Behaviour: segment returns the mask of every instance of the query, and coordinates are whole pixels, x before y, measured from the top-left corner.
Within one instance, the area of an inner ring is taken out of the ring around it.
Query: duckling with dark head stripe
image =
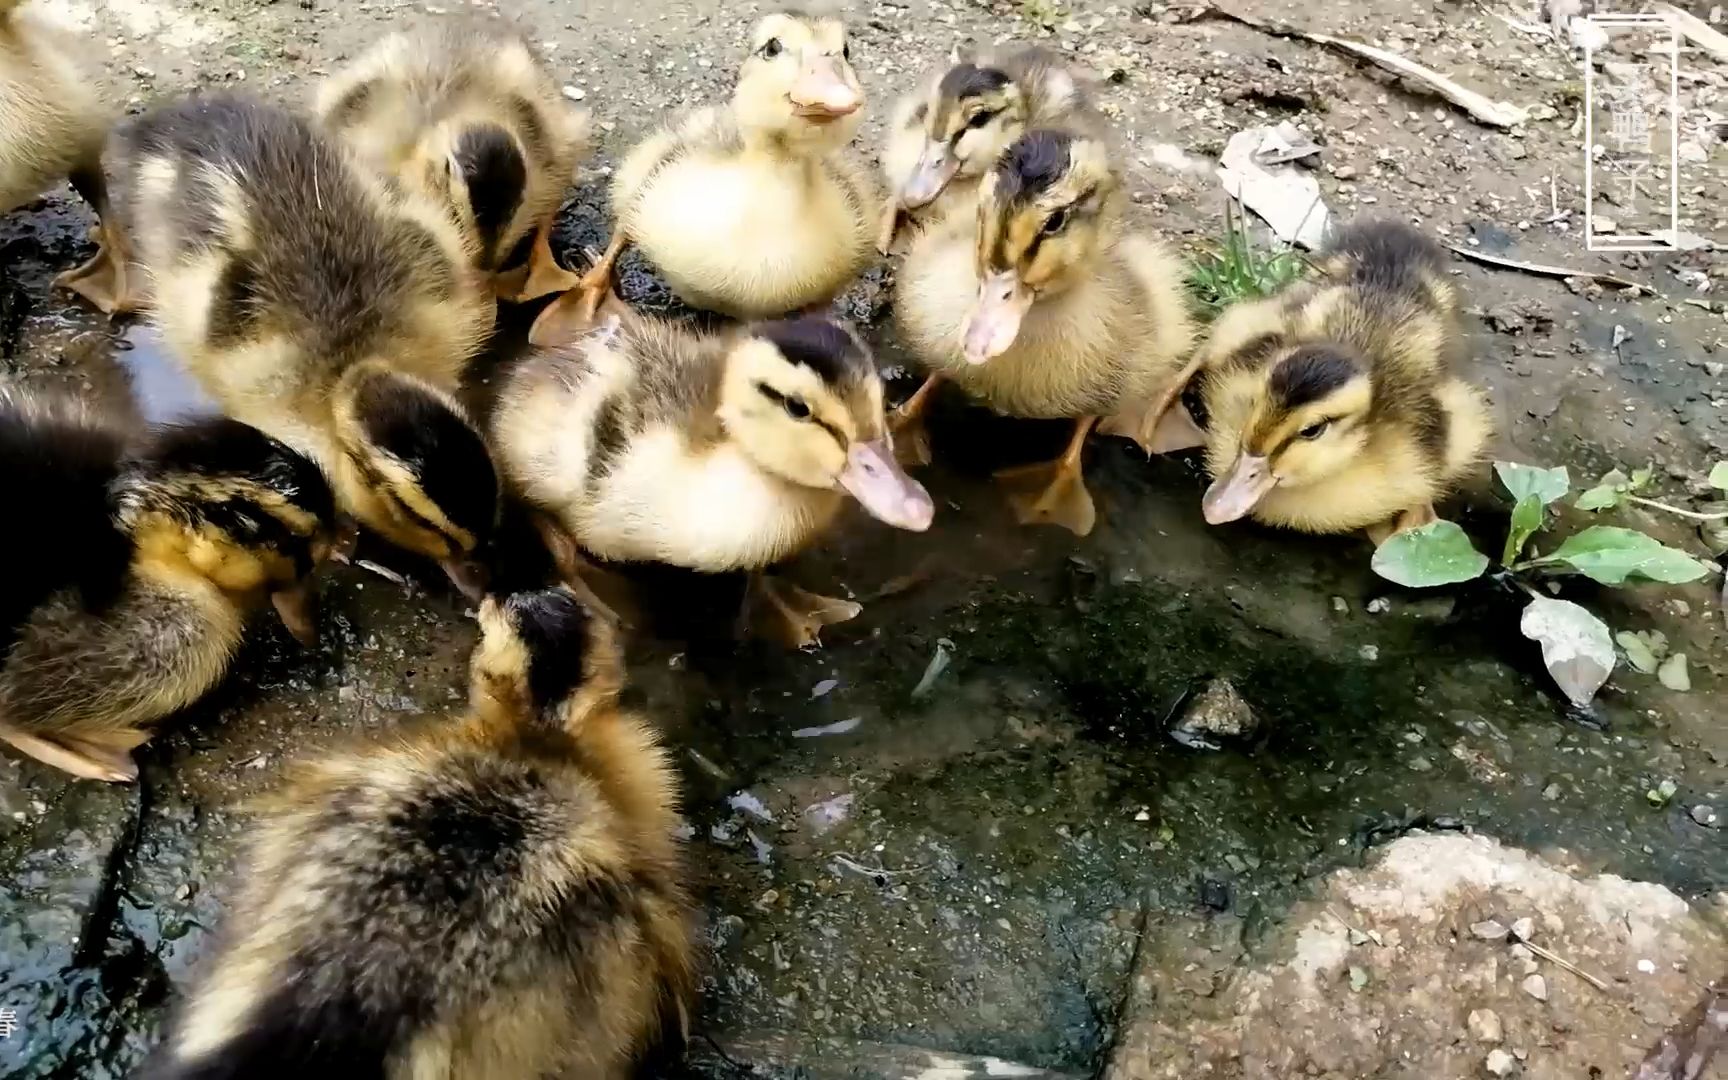
[[[1049,51],[1033,47],[998,56],[977,56],[963,59],[927,77],[920,91],[901,100],[890,123],[881,159],[891,193],[878,246],[886,255],[904,215],[927,224],[950,210],[968,212],[980,180],[1020,135],[1030,128],[1072,131],[1103,138],[1109,125],[1091,103],[1076,77]]]
[[[1193,339],[1193,326],[1183,294],[1184,267],[1158,240],[1128,230],[1122,219],[1119,171],[1103,139],[1040,128],[1019,137],[980,185],[976,215],[953,214],[915,239],[897,278],[894,307],[897,328],[929,375],[925,384],[894,416],[908,450],[927,460],[919,418],[936,384],[949,380],[999,413],[1027,418],[1076,419],[1068,449],[1056,461],[1006,470],[998,475],[1021,522],[1053,522],[1085,536],[1097,517],[1080,471],[1084,440],[1094,425],[1133,438],[1148,450],[1163,449],[1164,437],[1147,423],[1147,410],[1178,374]]]
[[[134,282],[132,259],[149,274],[154,320],[173,351],[228,414],[266,431],[314,460],[330,479],[341,510],[394,544],[443,564],[457,583],[475,596],[476,556],[497,523],[499,487],[484,441],[455,399],[463,371],[491,331],[493,306],[464,235],[437,203],[405,187],[389,187],[302,120],[275,106],[224,96],[206,96],[168,106],[124,125],[111,139],[103,160],[110,196],[110,231],[124,239],[111,253],[125,285]],[[452,170],[445,179],[459,191],[463,178]]]
[[[375,747],[330,754],[296,768],[251,835],[228,927],[146,1075],[161,1080],[369,1075],[387,1080],[512,1080],[552,1076],[623,1080],[662,1040],[680,1040],[694,987],[693,908],[684,884],[676,780],[666,754],[644,718],[619,707],[621,661],[614,632],[565,589],[553,589],[484,600],[467,717],[434,722]]]
[[[766,322],[722,333],[705,333],[626,311],[561,348],[539,350],[517,367],[501,389],[492,423],[494,446],[507,477],[526,501],[545,513],[576,545],[607,560],[659,562],[707,572],[750,571],[774,636],[799,645],[813,642],[821,626],[856,616],[858,605],[809,594],[764,577],[759,572],[809,546],[833,522],[848,494],[880,521],[917,532],[929,527],[934,511],[929,495],[896,465],[884,411],[882,382],[867,348],[854,334],[830,320],[813,317]]]
[[[1207,467],[1214,479],[1202,503],[1207,521],[1216,525],[1246,517],[1315,534],[1367,530],[1376,543],[1395,532],[1434,520],[1434,504],[1479,460],[1493,429],[1483,394],[1457,373],[1465,358],[1456,289],[1445,275],[1444,255],[1432,241],[1401,221],[1359,222],[1339,232],[1319,262],[1320,273],[1272,298],[1236,306],[1223,313],[1193,361],[1208,416],[1205,440]]]
[[[30,526],[0,533],[0,552],[12,568],[0,613],[0,738],[29,755],[80,777],[116,781],[137,777],[130,751],[149,738],[159,721],[197,700],[221,679],[240,643],[248,613],[272,596],[286,624],[304,641],[314,636],[305,595],[310,572],[330,548],[335,515],[331,494],[318,469],[292,449],[237,421],[217,419],[159,431],[132,451],[123,432],[70,400],[38,398],[16,390],[0,394],[0,460],[13,495],[33,510]]]
[[[454,164],[464,181],[448,211],[471,234],[477,267],[493,277],[494,290],[503,298],[521,301],[573,288],[578,277],[557,264],[549,246],[553,220],[588,143],[588,113],[569,105],[541,57],[522,34],[493,20],[441,19],[432,26],[389,35],[320,85],[313,108],[323,129],[353,149],[371,168],[402,183],[424,186]],[[518,250],[532,236],[524,261]]]

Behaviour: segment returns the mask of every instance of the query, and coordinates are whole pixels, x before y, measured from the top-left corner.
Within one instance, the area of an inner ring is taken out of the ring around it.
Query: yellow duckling
[[[588,113],[569,104],[540,56],[523,35],[496,22],[475,20],[446,20],[430,28],[391,34],[320,85],[314,107],[320,125],[383,174],[419,184],[452,166],[462,174],[468,200],[450,209],[460,223],[472,232],[477,268],[495,276],[495,288],[502,298],[519,301],[574,288],[579,278],[557,264],[549,244],[553,221],[587,145]],[[525,261],[518,249],[532,234]]]
[[[1086,536],[1097,517],[1080,472],[1085,436],[1103,418],[1103,430],[1133,438],[1150,451],[1164,449],[1171,438],[1151,423],[1150,409],[1176,377],[1192,342],[1193,326],[1183,298],[1183,265],[1153,238],[1123,230],[1118,177],[1104,143],[1089,136],[1039,129],[1019,137],[980,185],[977,216],[953,215],[915,239],[897,278],[894,309],[898,330],[930,376],[896,416],[897,427],[916,424],[936,385],[947,379],[1001,414],[1032,418],[1078,418],[1068,449],[1055,462],[1006,470],[1000,474],[1021,522],[1052,522]],[[928,460],[921,429],[911,428],[913,457]]]
[[[1445,275],[1445,258],[1435,243],[1401,221],[1359,222],[1336,235],[1315,279],[1297,284],[1275,297],[1231,308],[1221,317],[1195,358],[1207,413],[1206,464],[1214,480],[1202,501],[1206,520],[1214,525],[1250,516],[1259,522],[1315,533],[1343,533],[1365,528],[1377,544],[1393,533],[1434,520],[1433,504],[1479,461],[1493,428],[1483,393],[1454,374],[1467,348],[1457,323],[1458,293]]]
[[[902,99],[891,122],[882,155],[883,167],[891,192],[877,246],[883,254],[889,252],[903,215],[927,221],[954,207],[969,209],[980,179],[1017,138],[1030,128],[1066,130],[1102,138],[1109,128],[1071,72],[1051,52],[1033,46],[999,58],[981,57],[960,61],[928,77],[920,92]]]
[[[480,588],[477,552],[491,537],[499,512],[499,487],[485,443],[454,397],[465,367],[492,330],[493,306],[457,227],[437,205],[368,175],[340,147],[282,108],[214,94],[167,106],[118,128],[103,159],[111,206],[103,224],[121,241],[95,273],[69,276],[66,285],[97,299],[117,280],[127,301],[138,280],[134,259],[150,280],[155,321],[172,350],[228,414],[268,432],[313,459],[329,477],[340,509],[393,544],[441,563],[456,584],[472,597]],[[448,190],[460,193],[462,176],[451,171]]]
[[[684,884],[676,776],[647,719],[618,706],[622,664],[613,633],[562,589],[484,600],[467,717],[431,723],[377,746],[329,754],[297,768],[251,834],[224,943],[202,973],[151,1067],[158,1080],[258,1077],[368,1076],[394,1080],[515,1080],[541,1076],[622,1080],[662,1042],[680,1042],[694,990],[694,909]]]
[[[627,243],[637,243],[681,299],[692,306],[743,319],[769,317],[827,305],[869,262],[880,200],[868,168],[846,149],[859,126],[864,97],[850,62],[845,27],[838,18],[776,12],[757,22],[729,109],[705,108],[650,136],[631,151],[613,179],[612,203],[616,224],[610,245],[574,295],[561,298],[551,318],[574,328],[588,324],[609,289],[612,266]],[[569,331],[541,331],[549,341]]]
[[[83,778],[125,782],[138,776],[130,751],[150,738],[160,721],[199,699],[221,680],[241,643],[247,616],[272,595],[287,627],[309,644],[314,636],[305,592],[309,573],[329,548],[335,517],[330,490],[314,465],[284,445],[234,420],[216,419],[154,433],[141,448],[129,449],[123,429],[68,399],[44,398],[15,389],[0,391],[0,458],[11,498],[30,516],[0,536],[10,574],[0,602],[0,739],[29,756]]]
[[[85,200],[99,206],[101,197],[97,165],[110,114],[96,91],[90,72],[83,69],[57,31],[19,8],[26,0],[0,0],[0,212],[7,212],[32,199],[57,182],[68,177]]]
[[[884,413],[882,384],[869,353],[856,337],[828,319],[808,316],[713,335],[625,311],[567,347],[530,355],[501,388],[492,426],[494,445],[506,475],[526,501],[544,511],[581,548],[607,560],[660,562],[706,572],[760,571],[808,547],[831,523],[848,495],[889,525],[917,531],[927,528],[935,512],[930,497],[896,464]],[[822,626],[856,616],[858,604],[818,597],[755,574],[752,588],[775,623],[771,633],[794,645],[812,644]]]

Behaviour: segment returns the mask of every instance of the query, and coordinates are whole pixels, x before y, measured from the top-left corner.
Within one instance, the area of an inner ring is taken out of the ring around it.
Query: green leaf
[[[1549,469],[1527,466],[1515,463],[1496,461],[1493,468],[1516,503],[1533,494],[1545,506],[1565,496],[1570,488],[1570,479],[1567,469],[1563,466]]]
[[[1657,672],[1657,676],[1662,685],[1677,692],[1688,692],[1691,688],[1686,653],[1677,653],[1670,657],[1661,666]]]
[[[1666,655],[1668,646],[1665,636],[1658,631],[1642,632],[1623,631],[1615,635],[1615,641],[1619,644],[1634,668],[1643,674],[1655,674],[1660,664],[1662,657]]]
[[[1653,467],[1645,466],[1634,470],[1629,480],[1627,487],[1629,491],[1638,491],[1649,485],[1653,478],[1654,472]]]
[[[1609,628],[1588,610],[1572,602],[1539,597],[1532,598],[1521,617],[1520,628],[1523,635],[1540,643],[1545,666],[1570,701],[1581,707],[1588,704],[1612,672],[1617,660]]]
[[[1728,461],[1716,463],[1709,474],[1709,481],[1711,485],[1719,489],[1728,490]]]
[[[1451,521],[1440,520],[1394,535],[1376,549],[1371,564],[1374,571],[1384,578],[1408,587],[1424,588],[1466,581],[1480,576],[1489,564],[1489,559],[1475,549],[1462,529]]]
[[[1603,484],[1587,490],[1574,504],[1577,509],[1588,511],[1597,511],[1611,509],[1620,504],[1624,489],[1607,484]]]
[[[1619,504],[1622,498],[1637,483],[1615,468],[1603,476],[1596,486],[1586,491],[1575,504],[1576,508],[1588,511],[1595,511],[1613,508]]]
[[[1562,563],[1602,584],[1621,585],[1631,578],[1640,578],[1674,584],[1694,581],[1708,573],[1710,568],[1684,552],[1665,546],[1651,537],[1635,530],[1608,526],[1593,526],[1569,537],[1552,554],[1536,561],[1543,564]]]
[[[1503,565],[1509,565],[1516,559],[1530,539],[1544,524],[1545,516],[1544,505],[1537,495],[1527,495],[1518,501],[1512,514],[1501,561]]]

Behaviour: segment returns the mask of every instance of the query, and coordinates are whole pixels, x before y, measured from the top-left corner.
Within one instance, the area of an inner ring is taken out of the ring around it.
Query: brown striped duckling
[[[848,494],[880,521],[917,532],[929,527],[935,509],[929,495],[896,464],[884,409],[882,383],[868,351],[856,336],[829,320],[811,316],[709,334],[625,311],[563,347],[535,352],[501,388],[492,426],[494,445],[507,478],[527,502],[543,511],[579,548],[607,560],[659,562],[705,572],[753,571],[752,591],[769,620],[769,634],[795,646],[814,644],[822,625],[853,618],[858,604],[814,595],[766,577],[760,572],[808,547],[831,525]]]
[[[660,1043],[680,1041],[694,992],[694,908],[684,884],[677,777],[647,718],[618,705],[622,662],[612,630],[562,588],[484,600],[467,714],[414,728],[378,745],[330,753],[295,767],[250,834],[226,931],[145,1074],[158,1080],[365,1075],[390,1080],[508,1080],[552,1076],[627,1080]]]
[[[479,595],[479,552],[490,539],[499,514],[499,484],[483,439],[455,397],[464,369],[491,331],[494,306],[459,229],[437,204],[374,177],[310,124],[277,106],[211,94],[147,113],[116,130],[102,159],[111,202],[105,224],[121,243],[105,249],[104,279],[135,289],[141,267],[150,283],[153,318],[172,351],[227,414],[269,433],[313,459],[330,479],[341,511],[399,547],[439,562],[466,594]],[[91,297],[88,279],[67,283]],[[446,179],[458,190],[463,178],[453,170]]]
[[[1063,130],[1104,138],[1109,127],[1078,81],[1055,54],[1033,46],[998,57],[984,56],[963,59],[927,77],[921,90],[901,100],[890,123],[881,161],[891,193],[877,247],[886,255],[904,216],[925,223],[956,207],[969,212],[979,181],[1015,140],[1029,128]]]
[[[1444,256],[1431,240],[1403,222],[1380,220],[1353,224],[1333,238],[1315,276],[1270,298],[1233,307],[1221,316],[1193,361],[1207,414],[1206,465],[1214,479],[1202,503],[1207,522],[1219,524],[1249,517],[1263,523],[1314,533],[1367,531],[1376,544],[1395,532],[1435,520],[1434,504],[1479,461],[1493,430],[1490,409],[1481,391],[1457,375],[1467,348],[1457,320],[1458,294],[1446,275]]]
[[[311,570],[328,552],[336,522],[330,490],[312,462],[244,423],[219,418],[157,431],[138,447],[124,428],[74,401],[13,388],[0,392],[0,455],[10,494],[29,514],[0,537],[10,574],[0,615],[0,742],[80,778],[127,782],[138,776],[131,752],[152,736],[163,720],[199,699],[222,679],[240,645],[248,616],[272,597],[286,625],[307,644],[315,638],[306,594]]]
[[[466,200],[449,208],[471,234],[477,267],[491,276],[499,297],[520,302],[575,287],[579,277],[557,265],[549,244],[553,221],[588,144],[588,113],[568,103],[542,58],[522,34],[492,20],[444,20],[430,27],[389,35],[320,85],[313,109],[320,125],[380,173],[408,183],[440,189],[438,177],[453,168],[462,175]],[[525,259],[518,257],[522,242],[529,241]]]
[[[1163,449],[1173,437],[1150,423],[1149,409],[1178,375],[1195,331],[1183,294],[1184,266],[1160,242],[1124,228],[1118,174],[1102,140],[1039,128],[1018,138],[980,185],[977,214],[951,216],[915,238],[897,277],[894,310],[897,327],[929,377],[895,417],[916,459],[928,460],[919,418],[937,384],[948,380],[1002,415],[1032,418],[1075,418],[1074,432],[1066,451],[1054,462],[1010,469],[998,474],[1022,523],[1050,522],[1085,536],[1095,524],[1096,512],[1081,475],[1081,450],[1092,427],[1133,438],[1149,451]]]

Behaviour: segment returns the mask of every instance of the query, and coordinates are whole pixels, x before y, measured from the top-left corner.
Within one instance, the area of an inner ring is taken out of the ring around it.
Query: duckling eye
[[[1068,221],[1068,208],[1058,208],[1046,221],[1042,230],[1043,235],[1052,236],[1062,231]]]
[[[980,110],[972,115],[967,122],[967,128],[973,130],[981,129],[996,116],[996,112],[988,110]]]
[[[759,48],[759,53],[764,59],[771,60],[778,56],[782,51],[782,45],[778,38],[771,38]]]
[[[843,44],[842,52],[842,56],[845,61],[850,62],[851,56],[851,52],[849,43]]]
[[[798,397],[785,395],[772,387],[765,383],[757,383],[757,389],[763,396],[780,405],[791,417],[801,420],[809,418],[811,414],[808,404]]]
[[[1323,420],[1301,430],[1298,436],[1306,440],[1313,440],[1318,438],[1326,432],[1330,425],[1330,420]]]

